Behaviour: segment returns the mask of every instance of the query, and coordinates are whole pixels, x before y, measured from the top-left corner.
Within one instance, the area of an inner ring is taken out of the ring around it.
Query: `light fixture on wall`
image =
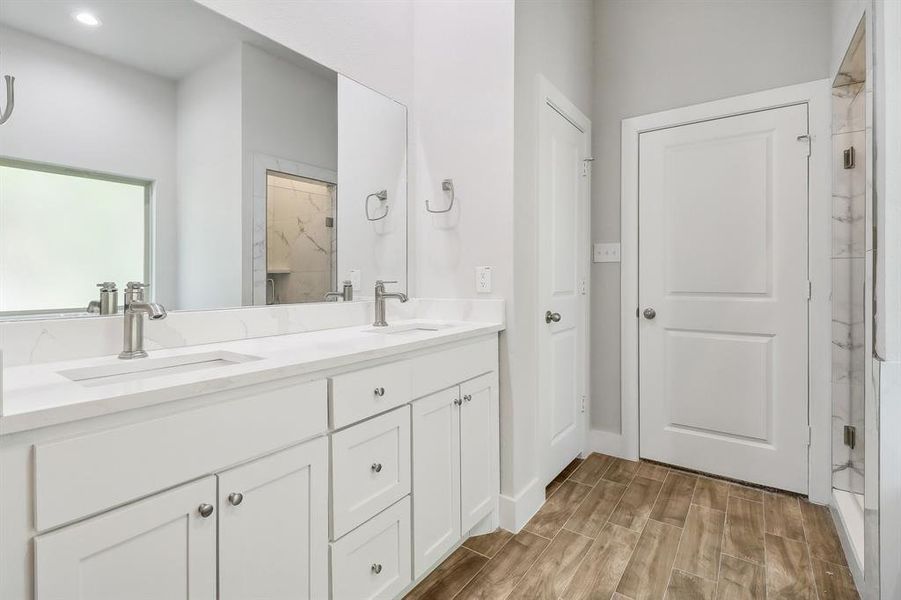
[[[78,22],[86,26],[91,27],[98,27],[103,24],[100,19],[95,15],[89,12],[85,11],[80,11],[73,14],[73,18]]]

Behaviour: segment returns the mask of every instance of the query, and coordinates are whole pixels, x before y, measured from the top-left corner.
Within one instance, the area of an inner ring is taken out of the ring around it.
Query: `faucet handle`
[[[396,280],[376,280],[376,285],[383,284],[395,284],[399,282]]]
[[[126,288],[128,290],[142,290],[148,288],[149,284],[138,282],[132,281],[127,283]]]
[[[100,288],[100,291],[105,292],[112,292],[117,291],[117,285],[115,282],[111,282],[107,281],[108,282],[101,282],[96,284],[96,287]]]

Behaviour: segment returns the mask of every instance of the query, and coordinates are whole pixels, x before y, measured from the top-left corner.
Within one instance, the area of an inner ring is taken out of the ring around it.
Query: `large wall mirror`
[[[407,108],[189,0],[92,0],[76,3],[63,0],[4,0],[0,5],[0,71],[15,77],[15,107],[8,121],[0,126],[0,319],[85,314],[101,282],[115,282],[121,295],[127,281],[145,281],[154,300],[172,309],[199,309],[322,301],[351,280],[357,298],[371,296],[375,279],[398,280],[397,289],[407,289]]]

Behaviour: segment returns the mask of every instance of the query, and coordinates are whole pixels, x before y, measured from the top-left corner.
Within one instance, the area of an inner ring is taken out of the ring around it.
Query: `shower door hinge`
[[[811,300],[812,296],[812,282],[809,280],[807,280],[806,285],[806,298],[807,300]]]
[[[808,426],[807,431],[807,444],[808,448],[811,444],[812,436],[812,428]]]
[[[586,177],[590,174],[591,164],[595,159],[592,157],[583,159],[582,164],[582,174],[581,172],[582,177]]]
[[[843,429],[843,439],[844,445],[848,446],[850,449],[854,449],[856,445],[856,427],[849,425],[845,425]]]
[[[586,396],[582,394],[581,399],[581,412],[585,414],[586,404]]]
[[[805,146],[804,151],[808,157],[811,155],[811,137],[808,135],[801,135],[796,137],[799,142],[804,142]]]

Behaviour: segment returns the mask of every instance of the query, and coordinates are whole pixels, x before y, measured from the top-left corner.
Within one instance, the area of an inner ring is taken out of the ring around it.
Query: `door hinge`
[[[808,279],[806,282],[806,298],[807,300],[811,300],[812,296],[812,282]]]
[[[812,428],[808,426],[807,431],[807,444],[808,448],[811,444],[812,436]]]
[[[586,404],[586,396],[582,394],[581,399],[581,412],[585,414]]]
[[[845,425],[843,429],[843,441],[845,445],[852,449],[856,448],[856,427],[849,425]]]
[[[584,280],[580,280],[579,287],[579,291],[581,295],[586,295],[587,293],[587,284],[586,280],[582,279]]]
[[[804,143],[805,145],[804,151],[808,157],[811,155],[811,137],[808,135],[801,135],[797,136],[797,140]]]

